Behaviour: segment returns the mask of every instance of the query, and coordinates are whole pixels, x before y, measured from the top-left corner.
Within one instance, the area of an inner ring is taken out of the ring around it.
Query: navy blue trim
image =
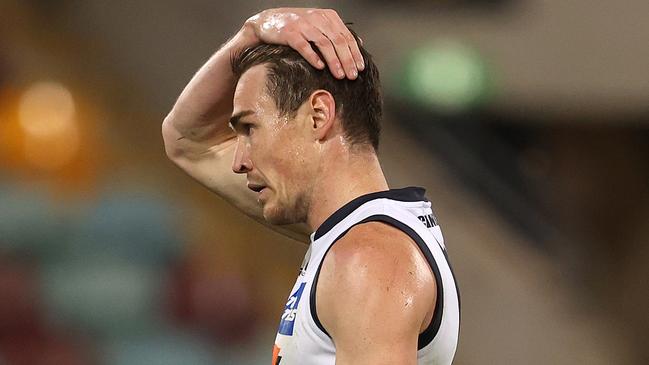
[[[310,306],[312,318],[317,327],[330,338],[331,337],[318,318],[316,307],[316,294],[318,278],[325,258],[329,251],[337,241],[345,235],[350,229],[359,224],[376,221],[388,224],[400,230],[408,235],[418,246],[424,255],[433,272],[436,283],[436,302],[432,319],[429,325],[418,337],[418,351],[431,342],[438,333],[442,321],[444,295],[442,278],[436,261],[430,250],[422,238],[409,226],[387,215],[373,215],[356,223],[340,234],[328,248],[319,264],[318,268],[313,281],[310,293]],[[459,299],[459,289],[458,291],[458,301]]]
[[[359,224],[362,222],[358,222],[346,230],[337,237],[327,249],[324,254],[322,259],[319,264],[318,268],[314,277],[310,292],[310,296],[309,300],[310,304],[310,311],[314,322],[318,328],[330,338],[332,338],[320,321],[317,314],[316,305],[316,291],[319,275],[325,258],[329,251],[337,241],[341,238],[352,228],[357,224]]]
[[[434,339],[438,332],[440,327],[443,314],[443,309],[444,295],[442,278],[436,261],[431,251],[422,238],[418,235],[414,229],[390,216],[384,215],[373,215],[362,221],[379,221],[391,225],[407,234],[418,246],[424,255],[433,272],[436,283],[436,289],[437,293],[435,306],[433,316],[429,325],[418,337],[418,351],[426,346]]]
[[[405,187],[407,188],[395,189],[371,193],[357,197],[340,208],[325,220],[317,229],[314,236],[313,241],[317,240],[332,229],[333,227],[359,207],[365,203],[372,200],[382,198],[387,198],[392,200],[410,202],[423,201],[427,201],[425,194],[425,189],[421,187]]]
[[[456,294],[458,299],[458,318],[460,324],[461,322],[461,299],[460,292],[455,273],[452,266],[446,250],[445,248],[442,248],[442,251],[445,257],[448,266],[455,283],[456,290]]]

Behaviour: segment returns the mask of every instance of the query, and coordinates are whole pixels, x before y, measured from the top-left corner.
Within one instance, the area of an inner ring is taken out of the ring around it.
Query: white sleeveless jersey
[[[451,364],[455,353],[459,334],[460,310],[459,294],[452,270],[448,261],[441,231],[431,208],[431,203],[425,199],[423,188],[410,187],[368,194],[355,199],[339,209],[322,224],[311,236],[311,243],[298,277],[292,290],[281,318],[273,352],[273,365],[335,365],[336,349],[326,330],[319,321],[316,310],[315,295],[319,273],[325,256],[334,243],[355,225],[373,221],[383,222],[392,225],[407,234],[419,247],[431,268],[435,278],[437,287],[437,299],[432,320],[428,328],[419,335],[417,356],[419,364]]]

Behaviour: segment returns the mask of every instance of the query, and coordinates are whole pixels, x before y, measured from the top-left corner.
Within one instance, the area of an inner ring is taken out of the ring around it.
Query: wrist
[[[237,33],[232,39],[231,42],[236,45],[236,48],[243,49],[255,46],[261,43],[260,39],[257,37],[254,26],[252,18],[249,18],[243,25]]]

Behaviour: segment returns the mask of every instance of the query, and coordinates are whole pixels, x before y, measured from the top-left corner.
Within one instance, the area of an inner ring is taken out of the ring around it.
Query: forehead
[[[268,94],[266,88],[266,67],[263,65],[256,65],[243,73],[236,86],[233,101],[233,114],[249,110],[253,111],[258,114],[274,111],[274,101]]]

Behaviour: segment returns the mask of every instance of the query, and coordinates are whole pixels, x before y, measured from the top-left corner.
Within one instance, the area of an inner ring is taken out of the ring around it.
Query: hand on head
[[[260,42],[290,46],[298,52],[313,66],[322,70],[326,65],[334,76],[339,79],[347,78],[352,80],[357,78],[358,72],[364,70],[364,61],[356,39],[341,19],[335,10],[327,9],[293,8],[277,8],[263,11],[248,19],[244,26],[250,27]],[[316,46],[324,58],[324,60],[313,50],[310,41]]]

